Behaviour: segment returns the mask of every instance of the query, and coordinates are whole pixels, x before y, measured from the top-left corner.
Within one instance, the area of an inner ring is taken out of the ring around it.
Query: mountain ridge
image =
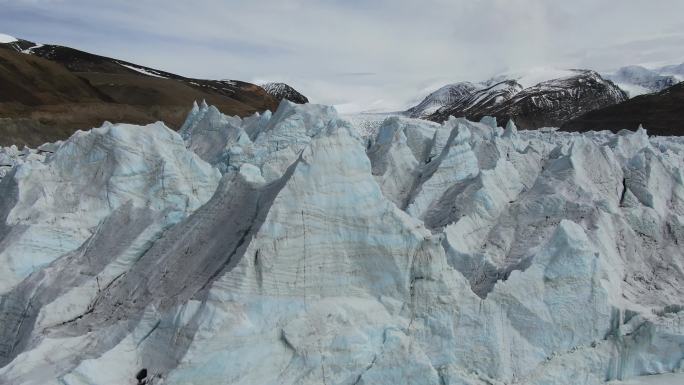
[[[292,87],[287,84],[280,82],[271,82],[260,85],[264,90],[279,101],[285,99],[298,104],[304,104],[309,103],[308,98]]]
[[[26,144],[34,146],[47,142],[66,138],[77,129],[88,129],[100,125],[107,120],[140,124],[163,120],[172,127],[179,128],[183,121],[190,105],[196,100],[206,100],[232,114],[246,116],[259,112],[276,109],[278,101],[257,85],[241,81],[193,79],[115,59],[89,53],[68,47],[38,44],[20,39],[0,45],[1,62],[0,83],[6,87],[0,102],[0,144]],[[32,72],[31,81],[16,82],[22,70]],[[60,89],[64,85],[70,88],[67,93]],[[57,78],[66,84],[56,84]],[[85,96],[81,89],[89,90]]]
[[[482,83],[454,102],[443,106],[428,115],[420,111],[419,106],[439,103],[431,100],[433,94],[429,95],[421,104],[408,110],[405,114],[414,117],[421,117],[438,122],[445,121],[449,116],[464,117],[474,120],[478,120],[486,116],[492,116],[501,121],[515,120],[521,128],[529,129],[559,126],[565,122],[588,111],[624,101],[628,96],[609,80],[605,79],[595,71],[587,70],[569,70],[561,73],[551,71],[540,76],[534,74],[506,79],[506,76],[499,76]],[[564,76],[543,80],[544,76],[556,76],[560,74]],[[527,87],[520,84],[516,78],[520,79],[526,84],[535,84]]]

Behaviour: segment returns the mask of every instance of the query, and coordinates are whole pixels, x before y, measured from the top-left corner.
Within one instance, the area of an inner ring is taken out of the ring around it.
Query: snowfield
[[[537,67],[519,71],[508,71],[494,76],[486,82],[490,85],[506,80],[515,80],[524,88],[532,87],[544,82],[557,79],[562,79],[576,76],[577,72],[572,70],[549,67]]]
[[[397,116],[340,118],[333,107],[282,102],[278,110],[242,119],[223,115],[214,107],[196,104],[179,134],[158,123],[143,127],[110,123],[39,150],[1,149],[0,155],[0,327],[0,384],[91,385],[146,384],[345,384],[480,385],[489,384],[684,384],[684,138],[649,137],[646,131],[575,134],[552,130],[518,131],[512,121],[500,128],[492,118],[477,122],[451,118],[441,125]]]
[[[8,35],[0,33],[0,43],[4,44],[11,43],[18,41],[15,37]]]

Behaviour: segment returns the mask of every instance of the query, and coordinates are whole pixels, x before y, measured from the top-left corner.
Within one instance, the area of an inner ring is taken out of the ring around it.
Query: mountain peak
[[[270,82],[262,85],[262,87],[267,93],[275,98],[279,101],[285,99],[298,104],[304,104],[309,103],[308,98],[302,94],[292,87],[285,83],[279,82]]]
[[[460,82],[456,83],[448,84],[432,92],[427,96],[417,105],[406,111],[410,117],[419,118],[427,117],[437,111],[441,107],[455,103],[469,96],[474,92],[483,88],[483,85],[479,83],[475,84],[470,82]]]

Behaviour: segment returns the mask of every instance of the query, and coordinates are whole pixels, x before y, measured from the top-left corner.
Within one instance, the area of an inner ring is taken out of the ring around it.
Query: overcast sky
[[[283,81],[292,85],[310,98],[312,102],[338,105],[342,110],[402,108],[412,100],[445,83],[464,80],[482,80],[498,73],[535,67],[588,68],[607,71],[626,64],[668,64],[684,62],[684,0],[413,0],[250,0],[0,0],[0,32],[37,42],[61,44],[192,77],[238,79],[252,82]]]

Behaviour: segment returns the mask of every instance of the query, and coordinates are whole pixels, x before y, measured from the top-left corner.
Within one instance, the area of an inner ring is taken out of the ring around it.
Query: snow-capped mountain
[[[437,111],[440,108],[460,102],[468,98],[475,92],[485,87],[481,83],[461,82],[444,86],[437,90],[431,93],[426,97],[417,105],[405,111],[409,117],[416,118],[425,118]]]
[[[496,75],[485,81],[475,83],[467,82],[460,82],[447,85],[433,92],[426,97],[417,105],[408,109],[404,114],[413,118],[427,118],[441,108],[449,106],[460,105],[460,108],[465,109],[482,99],[498,100],[495,94],[502,92],[501,88],[512,87],[508,92],[504,91],[502,96],[506,97],[506,94],[518,92],[522,89],[533,86],[541,82],[573,75],[571,71],[540,67],[526,71],[514,72],[508,72]],[[486,96],[491,92],[493,97]],[[475,92],[479,95],[474,96]]]
[[[661,70],[653,70],[640,66],[627,66],[621,68],[612,74],[606,75],[606,78],[611,80],[622,89],[631,97],[651,93],[659,92],[682,81],[673,75],[662,75],[661,72],[666,72]],[[676,67],[672,65],[671,69],[676,71]]]
[[[308,98],[296,90],[292,87],[284,83],[275,82],[272,82],[261,85],[267,93],[275,98],[279,101],[284,99],[298,104],[302,104],[309,103]]]
[[[476,111],[484,111],[495,107],[509,100],[515,95],[522,91],[524,87],[514,80],[505,80],[505,81],[493,83],[492,85],[474,92],[466,98],[464,98],[459,101],[436,111],[431,116],[439,115],[447,110],[454,111],[461,111],[466,114],[470,114]]]
[[[578,134],[551,130],[521,131],[511,122],[503,129],[489,119],[480,123],[451,118],[442,124],[397,116],[386,119],[372,137],[364,138],[331,107],[282,101],[277,111],[240,118],[223,115],[214,106],[195,105],[179,134],[159,123],[143,127],[112,123],[74,136],[10,165],[0,185],[0,383],[23,385],[337,384],[450,385],[460,384],[593,385],[651,374],[682,382],[684,366],[684,199],[684,139],[649,137],[645,131]],[[20,157],[14,149],[0,151],[13,159]]]
[[[559,126],[569,120],[592,110],[618,103],[626,99],[626,94],[611,82],[604,79],[596,72],[588,70],[551,71],[545,70],[523,74],[501,75],[482,83],[482,87],[473,89],[469,95],[465,95],[454,102],[446,104],[437,109],[432,102],[435,112],[427,116],[427,119],[442,122],[450,116],[461,117],[478,120],[486,116],[492,116],[503,122],[513,118],[522,128],[533,128]],[[415,107],[406,113],[411,116],[417,116],[411,112]],[[429,103],[428,98],[421,103]]]
[[[487,86],[491,86],[498,83],[509,80],[514,80],[524,88],[532,87],[540,83],[556,79],[571,77],[576,75],[577,71],[570,69],[562,69],[550,67],[536,67],[525,70],[517,71],[508,71],[498,74],[483,82]]]

